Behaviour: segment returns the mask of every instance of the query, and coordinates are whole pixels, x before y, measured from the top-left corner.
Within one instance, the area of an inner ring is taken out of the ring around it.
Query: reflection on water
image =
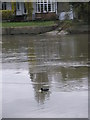
[[[40,103],[44,103],[44,101],[46,98],[47,100],[50,94],[50,92],[43,92],[43,94],[40,92],[38,91],[42,88],[40,87],[48,87],[49,85],[48,73],[44,72],[42,72],[37,74],[33,73],[35,74],[31,73],[30,74],[31,79],[33,86],[33,87],[35,91],[35,97],[39,104]]]
[[[27,81],[27,77],[26,77],[25,81],[33,86],[32,92],[37,102],[43,105],[45,101],[49,101],[50,95],[54,92],[63,92],[82,91],[86,91],[88,88],[88,70],[87,66],[88,50],[88,37],[87,35],[83,35],[61,36],[63,37],[57,36],[53,36],[55,37],[50,36],[46,36],[42,35],[34,36],[22,35],[24,36],[3,36],[2,50],[3,52],[3,70],[10,69],[14,69],[19,74],[18,70],[27,70],[29,74],[29,79]],[[39,92],[39,91],[41,87],[48,88],[51,90],[48,92],[43,93]],[[8,81],[9,80],[4,79],[4,83]],[[16,81],[10,80],[9,81],[13,83]],[[28,74],[25,73],[25,76],[28,76]],[[13,79],[13,77],[10,78]],[[21,76],[19,79],[21,78],[22,80]]]

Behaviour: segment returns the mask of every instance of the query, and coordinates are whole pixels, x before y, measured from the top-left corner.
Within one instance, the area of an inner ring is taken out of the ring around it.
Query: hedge
[[[2,20],[12,20],[14,17],[14,12],[11,10],[0,10],[0,11],[2,14]]]

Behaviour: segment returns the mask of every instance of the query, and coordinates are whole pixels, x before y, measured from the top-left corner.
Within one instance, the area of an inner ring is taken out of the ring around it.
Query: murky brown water
[[[88,58],[88,38],[87,34],[83,35],[78,35],[56,36],[47,36],[43,35],[31,36],[27,35],[15,36],[3,36],[2,46],[2,50],[3,54],[2,53],[3,67],[3,117],[35,117],[33,118],[41,117],[45,118],[45,117],[49,118],[50,117],[59,117],[63,118],[67,117],[71,118],[75,117],[88,117],[88,68],[87,64]],[[48,88],[49,88],[49,92],[43,92],[43,93],[39,91],[41,87]]]

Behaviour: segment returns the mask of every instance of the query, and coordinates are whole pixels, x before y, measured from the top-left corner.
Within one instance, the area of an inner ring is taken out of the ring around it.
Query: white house
[[[57,17],[57,15],[60,20],[64,20],[67,12],[68,12],[69,18],[69,19],[73,19],[73,12],[69,10],[71,9],[70,8],[69,3],[62,2],[58,2],[55,0],[42,0],[44,1],[40,0],[37,0],[37,2],[33,2],[32,5],[33,9],[32,14],[32,20],[39,19],[56,19]],[[27,15],[27,11],[26,9],[25,2],[16,2],[16,16],[23,16]],[[11,2],[2,2],[2,10],[12,10],[12,6]],[[68,9],[66,11],[65,3],[67,7],[68,5]],[[71,14],[69,13],[71,12]]]

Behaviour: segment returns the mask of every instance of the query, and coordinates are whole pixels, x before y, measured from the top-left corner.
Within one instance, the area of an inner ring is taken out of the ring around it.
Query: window
[[[26,13],[26,7],[24,2],[24,13]]]
[[[51,9],[51,4],[49,2],[48,6],[48,10],[50,13]]]
[[[42,13],[51,12],[55,12],[55,2],[52,2],[52,0],[37,0],[36,6],[37,10],[37,13]]]
[[[44,9],[45,11],[43,12],[47,12],[47,4],[44,5]]]
[[[2,10],[6,10],[6,2],[3,2],[2,5]]]
[[[38,12],[41,12],[41,7],[39,3],[38,6]]]
[[[20,10],[20,5],[18,1],[16,4],[17,11],[18,10]]]

